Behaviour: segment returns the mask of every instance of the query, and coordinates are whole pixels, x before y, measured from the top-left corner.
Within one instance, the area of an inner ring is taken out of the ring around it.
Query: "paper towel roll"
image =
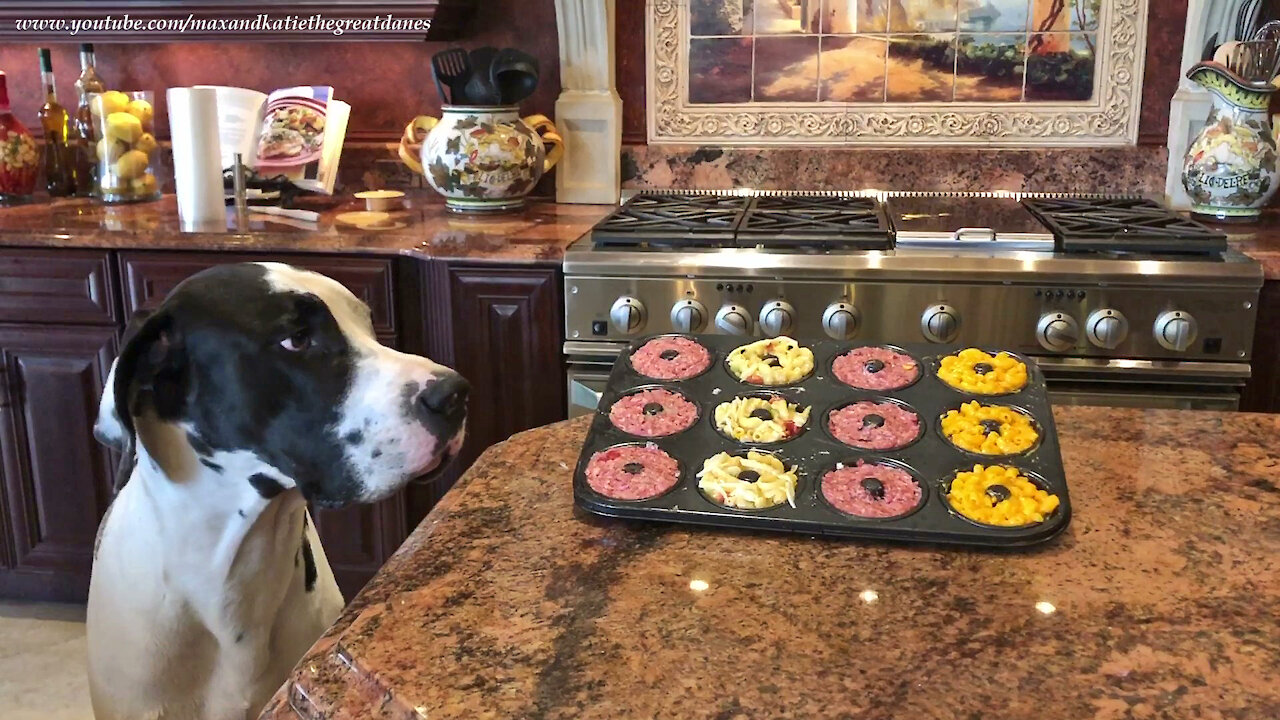
[[[214,88],[171,88],[166,92],[172,144],[177,200],[180,218],[184,229],[226,229],[222,167],[220,153],[217,95]]]

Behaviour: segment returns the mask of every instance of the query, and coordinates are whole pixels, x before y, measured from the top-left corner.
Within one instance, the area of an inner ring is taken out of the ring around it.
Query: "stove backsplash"
[[[1142,194],[1157,197],[1163,195],[1167,158],[1164,146],[1141,145],[1121,148],[1004,150],[927,147],[905,149],[709,147],[658,145],[628,145],[623,147],[623,189],[664,189],[675,188],[724,189],[740,188],[814,190],[845,190],[856,189],[970,191],[990,190]]]

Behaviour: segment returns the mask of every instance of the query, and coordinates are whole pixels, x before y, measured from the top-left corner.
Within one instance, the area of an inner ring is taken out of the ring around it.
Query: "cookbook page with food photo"
[[[273,91],[268,97],[257,143],[256,167],[262,175],[284,174],[301,187],[319,192],[332,193],[350,109],[349,104],[333,99],[333,87],[300,86]]]

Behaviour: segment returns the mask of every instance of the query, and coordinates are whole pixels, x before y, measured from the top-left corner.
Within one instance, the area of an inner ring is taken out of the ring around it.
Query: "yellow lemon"
[[[151,103],[143,99],[134,99],[127,104],[127,112],[138,118],[141,124],[145,127],[149,127],[153,121],[154,111]]]
[[[122,155],[115,164],[115,171],[121,179],[128,180],[141,177],[144,173],[149,163],[149,157],[144,153],[137,150],[130,150]]]
[[[143,135],[143,129],[140,120],[132,114],[125,112],[114,112],[107,116],[105,134],[106,138],[113,138],[132,145]]]

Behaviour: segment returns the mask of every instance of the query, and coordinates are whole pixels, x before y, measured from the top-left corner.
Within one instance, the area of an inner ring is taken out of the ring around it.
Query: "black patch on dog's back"
[[[317,580],[318,574],[316,565],[309,539],[304,535],[302,542],[302,553],[304,565],[304,583],[305,591],[310,592],[314,590]]]
[[[276,480],[260,473],[255,473],[248,478],[249,482],[260,495],[265,499],[271,499],[277,496],[284,491],[284,487]]]
[[[187,439],[194,452],[202,456],[208,456],[213,453],[213,449],[203,440],[193,433],[187,433]]]
[[[223,472],[224,468],[220,465],[202,457],[200,459],[200,463],[211,470],[215,472],[219,473]]]

